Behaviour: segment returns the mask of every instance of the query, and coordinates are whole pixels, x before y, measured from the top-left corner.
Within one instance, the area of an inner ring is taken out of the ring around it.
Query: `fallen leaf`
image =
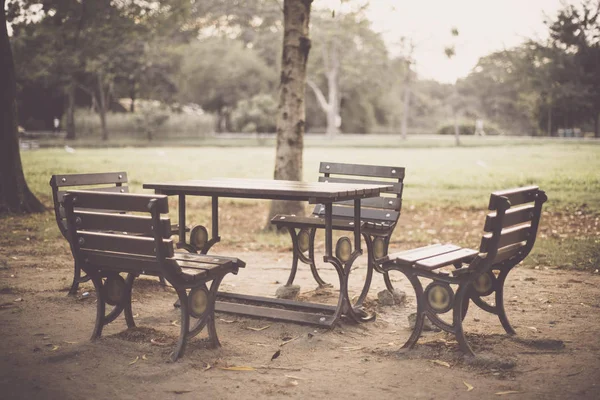
[[[13,301],[15,302],[22,302],[23,300],[23,298],[18,298]]]
[[[227,323],[233,323],[237,321],[234,320],[228,320],[220,318],[218,319],[221,321]]]
[[[531,326],[530,327],[526,327],[529,329],[533,331],[533,332],[537,332],[539,330],[535,327]]]
[[[220,367],[218,368],[222,370],[235,371],[255,371],[255,368],[250,366],[234,366],[230,367]]]
[[[252,327],[246,327],[246,329],[254,331],[262,331],[269,328],[271,326],[269,325],[266,326],[258,328]]]
[[[132,365],[136,363],[140,358],[141,357],[137,356],[133,359],[133,361],[128,364],[131,365]]]
[[[143,355],[142,356],[142,360],[147,360],[147,356],[145,354]]]
[[[272,355],[271,360],[272,361],[280,356],[281,352],[281,350],[278,350]]]
[[[75,344],[79,342],[74,341],[64,341],[65,343],[70,344]]]
[[[432,363],[449,368],[450,368],[450,364],[446,362],[439,360],[430,360]]]
[[[502,395],[513,394],[522,393],[519,391],[510,390],[506,391],[496,392],[495,395]]]
[[[49,351],[55,351],[59,349],[61,347],[57,345],[53,345],[52,349]]]
[[[175,321],[171,321],[171,325],[178,327],[181,325],[177,322],[179,321],[173,320]]]
[[[210,364],[206,363],[206,367],[202,369],[204,370],[202,371],[206,371],[212,368],[212,366]]]
[[[175,394],[183,394],[193,392],[190,390],[172,390],[171,392]]]
[[[475,388],[473,386],[465,381],[463,381],[464,384],[467,388],[467,392],[471,391]]]
[[[296,380],[289,380],[288,383],[289,386],[298,386],[298,381]]]
[[[168,344],[166,343],[160,342],[154,339],[150,339],[152,340],[150,342],[155,345],[160,346],[164,346]]]

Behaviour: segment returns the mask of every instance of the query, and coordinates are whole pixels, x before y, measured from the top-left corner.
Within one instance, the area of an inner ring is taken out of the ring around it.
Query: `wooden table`
[[[236,294],[222,293],[221,299],[243,301],[237,303],[218,301],[216,311],[228,312],[274,319],[284,321],[302,322],[323,326],[331,326],[337,322],[342,315],[347,315],[357,321],[366,321],[374,318],[360,309],[355,309],[350,302],[348,294],[348,277],[353,261],[362,254],[360,228],[360,199],[377,196],[383,192],[391,191],[393,187],[389,185],[356,184],[249,179],[217,178],[213,179],[143,184],[144,189],[152,189],[159,194],[179,196],[179,247],[191,251],[197,251],[186,242],[185,232],[186,220],[186,210],[185,199],[187,195],[212,197],[212,222],[211,237],[199,251],[204,254],[216,243],[220,241],[218,222],[218,197],[304,201],[314,204],[323,204],[325,208],[325,250],[324,261],[330,263],[335,267],[340,283],[340,293],[337,306],[310,303]],[[332,233],[332,206],[333,202],[354,200],[354,249],[349,261],[343,262],[333,254]]]

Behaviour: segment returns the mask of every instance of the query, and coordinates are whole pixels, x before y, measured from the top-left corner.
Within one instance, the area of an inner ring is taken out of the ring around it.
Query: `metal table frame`
[[[336,324],[343,314],[358,322],[372,321],[375,316],[367,314],[363,309],[353,306],[348,296],[348,281],[352,264],[362,254],[361,241],[361,199],[378,196],[382,192],[392,191],[392,185],[349,184],[317,182],[304,182],[273,180],[216,178],[215,179],[143,184],[144,189],[154,189],[156,194],[178,195],[179,239],[178,247],[206,254],[212,246],[220,241],[218,222],[218,197],[303,201],[307,201],[311,204],[323,204],[325,208],[325,250],[324,261],[333,265],[338,275],[340,286],[340,292],[337,306],[221,292],[216,307],[218,311],[285,321],[305,323],[329,327]],[[211,237],[201,249],[196,249],[186,242],[186,195],[212,197]],[[354,249],[348,259],[342,262],[333,252],[332,203],[345,200],[354,200]],[[363,288],[363,295],[369,289],[370,279]]]

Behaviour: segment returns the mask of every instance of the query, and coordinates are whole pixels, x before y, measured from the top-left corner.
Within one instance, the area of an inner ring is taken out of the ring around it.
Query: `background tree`
[[[303,163],[302,165],[303,143],[305,129],[305,110],[304,103],[306,79],[306,69],[311,43],[309,36],[309,23],[312,0],[284,0],[284,26],[283,47],[281,67],[277,124],[277,137],[274,178],[280,180],[302,180]],[[294,214],[300,215],[304,214],[304,205],[300,202],[272,201],[268,219],[279,213]],[[267,221],[267,227],[271,228],[271,224]]]
[[[455,82],[454,87],[454,92],[452,101],[453,109],[454,130],[455,134],[455,144],[460,147],[460,142],[458,120],[458,95],[457,82]],[[450,60],[455,56],[456,52],[454,43],[451,45],[446,47],[444,50],[446,57]],[[451,28],[451,34],[454,40],[458,37],[459,33],[457,28]]]
[[[231,116],[233,111],[241,99],[247,99],[262,92],[268,92],[274,86],[275,76],[273,72],[258,55],[253,49],[244,46],[241,42],[223,38],[201,40],[182,48],[183,57],[181,67],[179,88],[182,100],[196,102],[208,111],[216,112],[217,117],[216,132],[232,131]]]
[[[44,207],[30,191],[25,180],[20,157],[18,135],[16,93],[15,72],[12,53],[8,35],[5,8],[5,0],[0,0],[0,58],[0,84],[0,214],[43,211]]]

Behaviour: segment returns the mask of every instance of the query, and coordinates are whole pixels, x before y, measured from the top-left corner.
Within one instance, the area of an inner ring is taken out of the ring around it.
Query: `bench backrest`
[[[486,215],[484,231],[488,233],[483,235],[479,252],[487,254],[488,265],[496,264],[509,259],[518,262],[525,258],[531,250],[535,241],[541,215],[542,204],[548,199],[545,193],[536,186],[524,187],[493,192],[490,197],[489,208],[492,212]]]
[[[91,264],[107,268],[151,274],[162,275],[166,258],[173,257],[174,252],[170,229],[170,220],[160,214],[168,214],[168,201],[167,196],[76,190],[65,193],[64,204],[67,222],[67,234],[75,259],[83,264]],[[97,212],[103,209],[108,209],[115,212]]]
[[[85,188],[85,190],[90,190],[108,192],[128,193],[127,180],[127,172],[112,172],[108,173],[67,174],[52,176],[50,182],[52,189],[55,216],[59,229],[66,239],[67,229],[63,199],[67,188]]]
[[[378,184],[393,185],[393,191],[382,194],[378,197],[361,199],[361,220],[379,223],[385,222],[391,224],[396,223],[400,215],[402,203],[403,182],[405,174],[405,167],[398,167],[321,162],[319,172],[324,175],[319,177],[319,182]],[[334,218],[353,218],[353,201],[335,202],[332,209]],[[313,215],[324,216],[326,208],[322,205],[317,205],[313,211]]]

